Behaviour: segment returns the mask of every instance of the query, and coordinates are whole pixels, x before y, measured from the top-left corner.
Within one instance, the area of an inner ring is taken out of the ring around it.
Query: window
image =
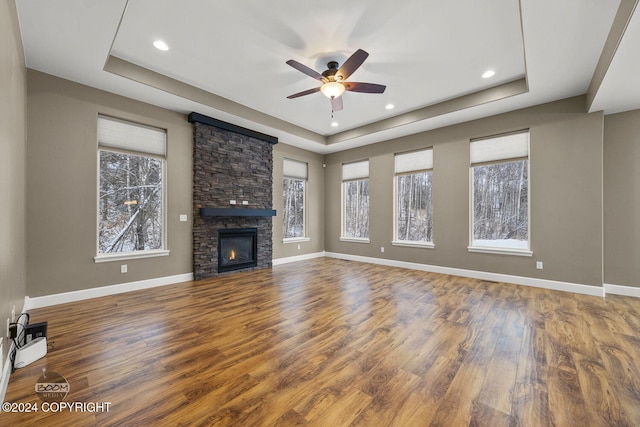
[[[433,247],[432,234],[433,230],[432,211],[432,184],[433,150],[428,149],[395,155],[395,188],[394,245],[403,245]]]
[[[168,254],[164,249],[165,234],[164,229],[164,177],[166,142],[166,132],[160,129],[152,128],[99,115],[98,125],[99,198],[98,203],[98,254],[96,261],[122,259],[122,256],[114,257],[109,254],[126,254],[130,257]]]
[[[288,159],[284,159],[283,170],[283,199],[284,201],[283,214],[284,225],[283,230],[283,239],[301,239],[305,237],[305,199],[306,183],[308,175],[308,167],[307,163],[297,161]]]
[[[360,241],[369,242],[369,232],[369,160],[355,162],[342,165],[343,205],[343,227],[341,240],[352,241]]]
[[[511,253],[530,256],[529,241],[529,132],[525,131],[484,139],[472,140],[470,145],[472,198],[471,206],[472,220],[471,250],[504,253]]]

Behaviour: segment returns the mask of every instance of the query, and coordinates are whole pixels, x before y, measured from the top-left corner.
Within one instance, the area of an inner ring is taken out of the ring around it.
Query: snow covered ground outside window
[[[472,246],[477,247],[499,248],[512,249],[522,249],[526,250],[530,248],[527,240],[507,239],[502,239],[500,240],[473,240]]]

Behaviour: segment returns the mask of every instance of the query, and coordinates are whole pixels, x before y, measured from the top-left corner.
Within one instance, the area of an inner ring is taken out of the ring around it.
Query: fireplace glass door
[[[227,229],[219,230],[218,235],[218,272],[222,272],[235,270],[257,266],[257,228],[244,228],[242,229]]]

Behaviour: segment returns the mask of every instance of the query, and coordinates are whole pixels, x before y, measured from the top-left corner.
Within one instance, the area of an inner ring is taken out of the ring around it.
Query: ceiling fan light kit
[[[330,99],[332,107],[332,111],[340,111],[343,107],[341,96],[345,91],[380,94],[384,92],[387,87],[383,85],[370,83],[345,82],[347,78],[359,68],[369,55],[368,53],[361,49],[359,49],[348,58],[339,69],[337,61],[330,61],[327,65],[328,69],[321,74],[316,71],[297,61],[289,59],[286,63],[297,70],[323,83],[320,87],[306,90],[286,97],[292,99],[318,92],[318,91]]]
[[[327,97],[331,99],[336,98],[340,96],[344,93],[346,89],[344,85],[340,83],[336,82],[330,82],[325,83],[321,86],[320,91]]]

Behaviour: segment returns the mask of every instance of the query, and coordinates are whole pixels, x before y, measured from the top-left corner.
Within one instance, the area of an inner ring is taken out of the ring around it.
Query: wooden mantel
[[[200,208],[200,213],[201,217],[271,217],[276,216],[276,210],[268,209],[237,208]]]

